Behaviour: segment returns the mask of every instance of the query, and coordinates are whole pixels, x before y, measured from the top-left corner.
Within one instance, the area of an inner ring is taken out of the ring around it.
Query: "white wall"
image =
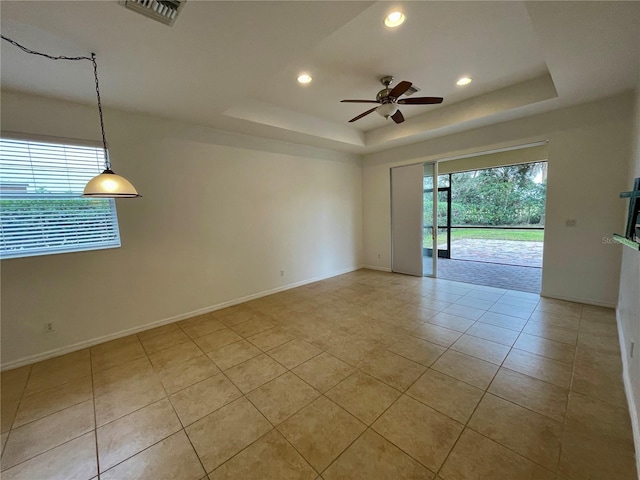
[[[360,157],[277,142],[116,111],[106,111],[105,122],[114,170],[132,181],[144,198],[133,200],[117,200],[122,246],[117,249],[5,260],[1,261],[2,363],[5,367],[80,344],[142,328],[153,323],[206,309],[247,296],[320,277],[326,277],[356,268],[360,263],[362,240],[362,202]],[[2,130],[95,140],[99,139],[97,108],[8,92],[2,92]],[[55,333],[44,333],[44,323],[55,322]]]
[[[622,246],[605,240],[623,229],[619,192],[628,186],[627,167],[631,152],[631,133],[632,99],[630,93],[599,101],[461,133],[366,156],[363,160],[364,250],[364,264],[380,268],[390,268],[389,170],[391,166],[445,158],[467,153],[544,140],[548,140],[548,189],[542,289],[544,295],[588,303],[610,306],[617,304]],[[577,219],[576,227],[565,227],[566,219]]]
[[[617,314],[618,316],[619,328],[622,332],[621,339],[623,346],[622,350],[625,380],[635,434],[638,468],[640,474],[640,427],[638,423],[640,411],[640,252],[624,247],[623,251],[620,281],[620,291]],[[630,190],[633,184],[633,179],[640,176],[640,83],[636,89],[635,102],[634,139],[634,153],[631,161],[625,190]],[[619,209],[626,213],[629,203],[625,200]],[[636,342],[634,356],[632,359],[630,347],[632,341]]]

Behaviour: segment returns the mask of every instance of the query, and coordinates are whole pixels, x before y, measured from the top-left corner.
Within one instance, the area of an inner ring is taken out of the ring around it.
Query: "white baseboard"
[[[369,269],[374,270],[387,272],[391,272],[392,271],[391,268],[378,266],[372,265],[361,265],[360,269]]]
[[[629,373],[629,367],[627,350],[626,345],[626,340],[622,326],[622,322],[617,311],[616,316],[623,367],[623,380],[628,406],[631,422],[634,441],[637,473],[640,480],[640,424],[638,414],[638,407],[635,401]]]
[[[559,295],[542,291],[540,294],[541,297],[549,298],[568,301],[572,302],[604,307],[616,309],[617,305],[615,302],[605,302],[586,298],[582,298],[566,296]]]
[[[8,370],[35,363],[44,360],[93,346],[102,343],[175,322],[243,303],[266,296],[337,276],[370,267],[357,265],[357,266],[334,272],[330,274],[316,277],[256,293],[174,316],[134,327],[91,339],[22,358],[5,363],[0,366],[0,371]]]

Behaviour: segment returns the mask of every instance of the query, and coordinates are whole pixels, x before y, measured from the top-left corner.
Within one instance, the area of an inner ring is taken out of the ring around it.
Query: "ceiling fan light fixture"
[[[403,12],[399,11],[393,11],[385,18],[384,22],[387,27],[394,28],[399,26],[404,22],[406,18]]]
[[[395,114],[398,110],[398,108],[396,104],[392,103],[385,103],[376,108],[376,112],[381,116],[385,118],[387,118]]]
[[[311,75],[307,73],[302,73],[304,74],[300,74],[297,78],[297,81],[302,84],[308,84],[312,81],[312,77]]]
[[[471,83],[472,82],[472,78],[468,76],[462,76],[457,80],[456,85],[461,86],[465,86]]]

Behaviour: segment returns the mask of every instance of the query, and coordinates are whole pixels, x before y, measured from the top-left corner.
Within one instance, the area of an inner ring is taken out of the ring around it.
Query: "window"
[[[90,198],[81,197],[85,184],[93,177],[101,173],[104,161],[104,151],[96,146],[76,145],[38,141],[1,138],[0,143],[0,259],[120,247],[120,239],[114,199]]]

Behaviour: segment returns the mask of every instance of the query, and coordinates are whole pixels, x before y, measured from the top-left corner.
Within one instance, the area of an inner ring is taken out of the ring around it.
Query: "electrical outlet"
[[[566,222],[566,226],[569,227],[575,227],[576,225],[576,219],[567,219]]]
[[[285,273],[286,272],[282,269],[281,271],[280,269],[280,276],[283,277]]]
[[[382,254],[378,253],[378,259],[381,259],[381,255]]]
[[[56,331],[55,330],[55,327],[53,322],[50,322],[45,324],[45,329],[47,333]]]
[[[630,346],[630,358],[633,358],[634,353],[634,349],[635,343],[632,339],[631,341]]]

